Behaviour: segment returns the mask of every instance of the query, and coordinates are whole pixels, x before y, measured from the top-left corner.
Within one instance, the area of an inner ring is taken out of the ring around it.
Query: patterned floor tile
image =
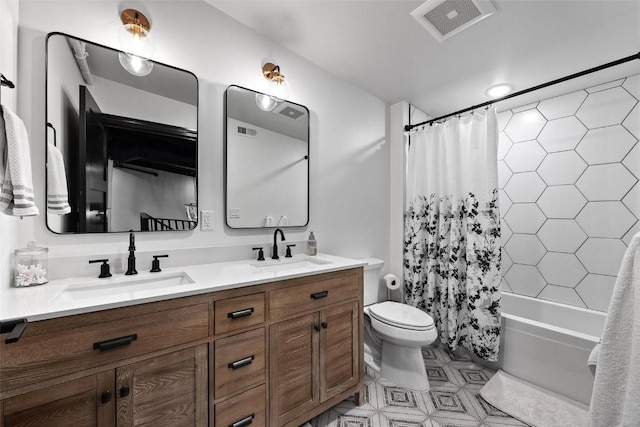
[[[377,412],[373,411],[352,411],[347,414],[341,414],[332,410],[329,412],[334,412],[336,421],[335,427],[381,427],[380,418]]]
[[[419,415],[413,414],[398,414],[380,413],[380,421],[381,427],[431,427],[431,423],[427,424],[425,423],[427,419],[427,415],[423,414]]]
[[[430,417],[429,419],[436,422],[438,427],[465,427],[470,426],[477,427],[480,423],[478,420],[468,414],[460,413],[438,412]]]

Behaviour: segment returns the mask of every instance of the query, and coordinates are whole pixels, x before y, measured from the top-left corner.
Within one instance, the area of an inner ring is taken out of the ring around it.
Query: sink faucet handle
[[[113,276],[110,272],[110,267],[108,263],[109,259],[97,259],[95,260],[90,260],[89,263],[96,263],[101,262],[103,263],[100,268],[100,273],[99,278],[105,278]]]
[[[286,252],[285,257],[291,258],[292,257],[291,248],[296,246],[296,244],[289,244],[287,245],[286,246]]]
[[[155,255],[153,256],[152,267],[150,271],[151,272],[159,272],[161,271],[160,266],[160,260],[157,258],[167,258],[170,256],[166,254],[164,255]]]
[[[264,255],[263,247],[256,247],[251,250],[258,250],[258,256],[257,260],[259,261],[263,261],[265,260]]]

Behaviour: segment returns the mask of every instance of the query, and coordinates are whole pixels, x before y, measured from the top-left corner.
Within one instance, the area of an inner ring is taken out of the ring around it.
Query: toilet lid
[[[396,302],[390,301],[380,303],[369,306],[369,312],[371,316],[382,322],[407,329],[418,330],[425,330],[433,328],[434,324],[433,319],[426,313],[414,307]]]

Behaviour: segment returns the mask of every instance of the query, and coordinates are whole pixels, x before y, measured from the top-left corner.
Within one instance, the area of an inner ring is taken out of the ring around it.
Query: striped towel
[[[2,119],[4,129],[0,131],[0,210],[8,215],[19,216],[31,216],[38,215],[39,211],[35,204],[32,180],[30,152],[28,136],[23,121],[5,106],[1,106],[2,112]]]
[[[70,213],[71,209],[68,202],[67,180],[65,171],[64,162],[62,154],[58,148],[49,142],[47,145],[47,211],[49,214],[64,215]]]

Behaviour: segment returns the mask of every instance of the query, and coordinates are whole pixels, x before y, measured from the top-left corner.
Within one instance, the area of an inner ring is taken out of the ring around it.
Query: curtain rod
[[[640,52],[636,53],[636,54],[589,69],[567,76],[545,83],[526,89],[486,102],[479,104],[451,113],[413,125],[405,125],[403,130],[409,131],[416,127],[435,122],[446,118],[464,113],[515,97],[563,82],[599,71],[637,59],[640,59]]]

